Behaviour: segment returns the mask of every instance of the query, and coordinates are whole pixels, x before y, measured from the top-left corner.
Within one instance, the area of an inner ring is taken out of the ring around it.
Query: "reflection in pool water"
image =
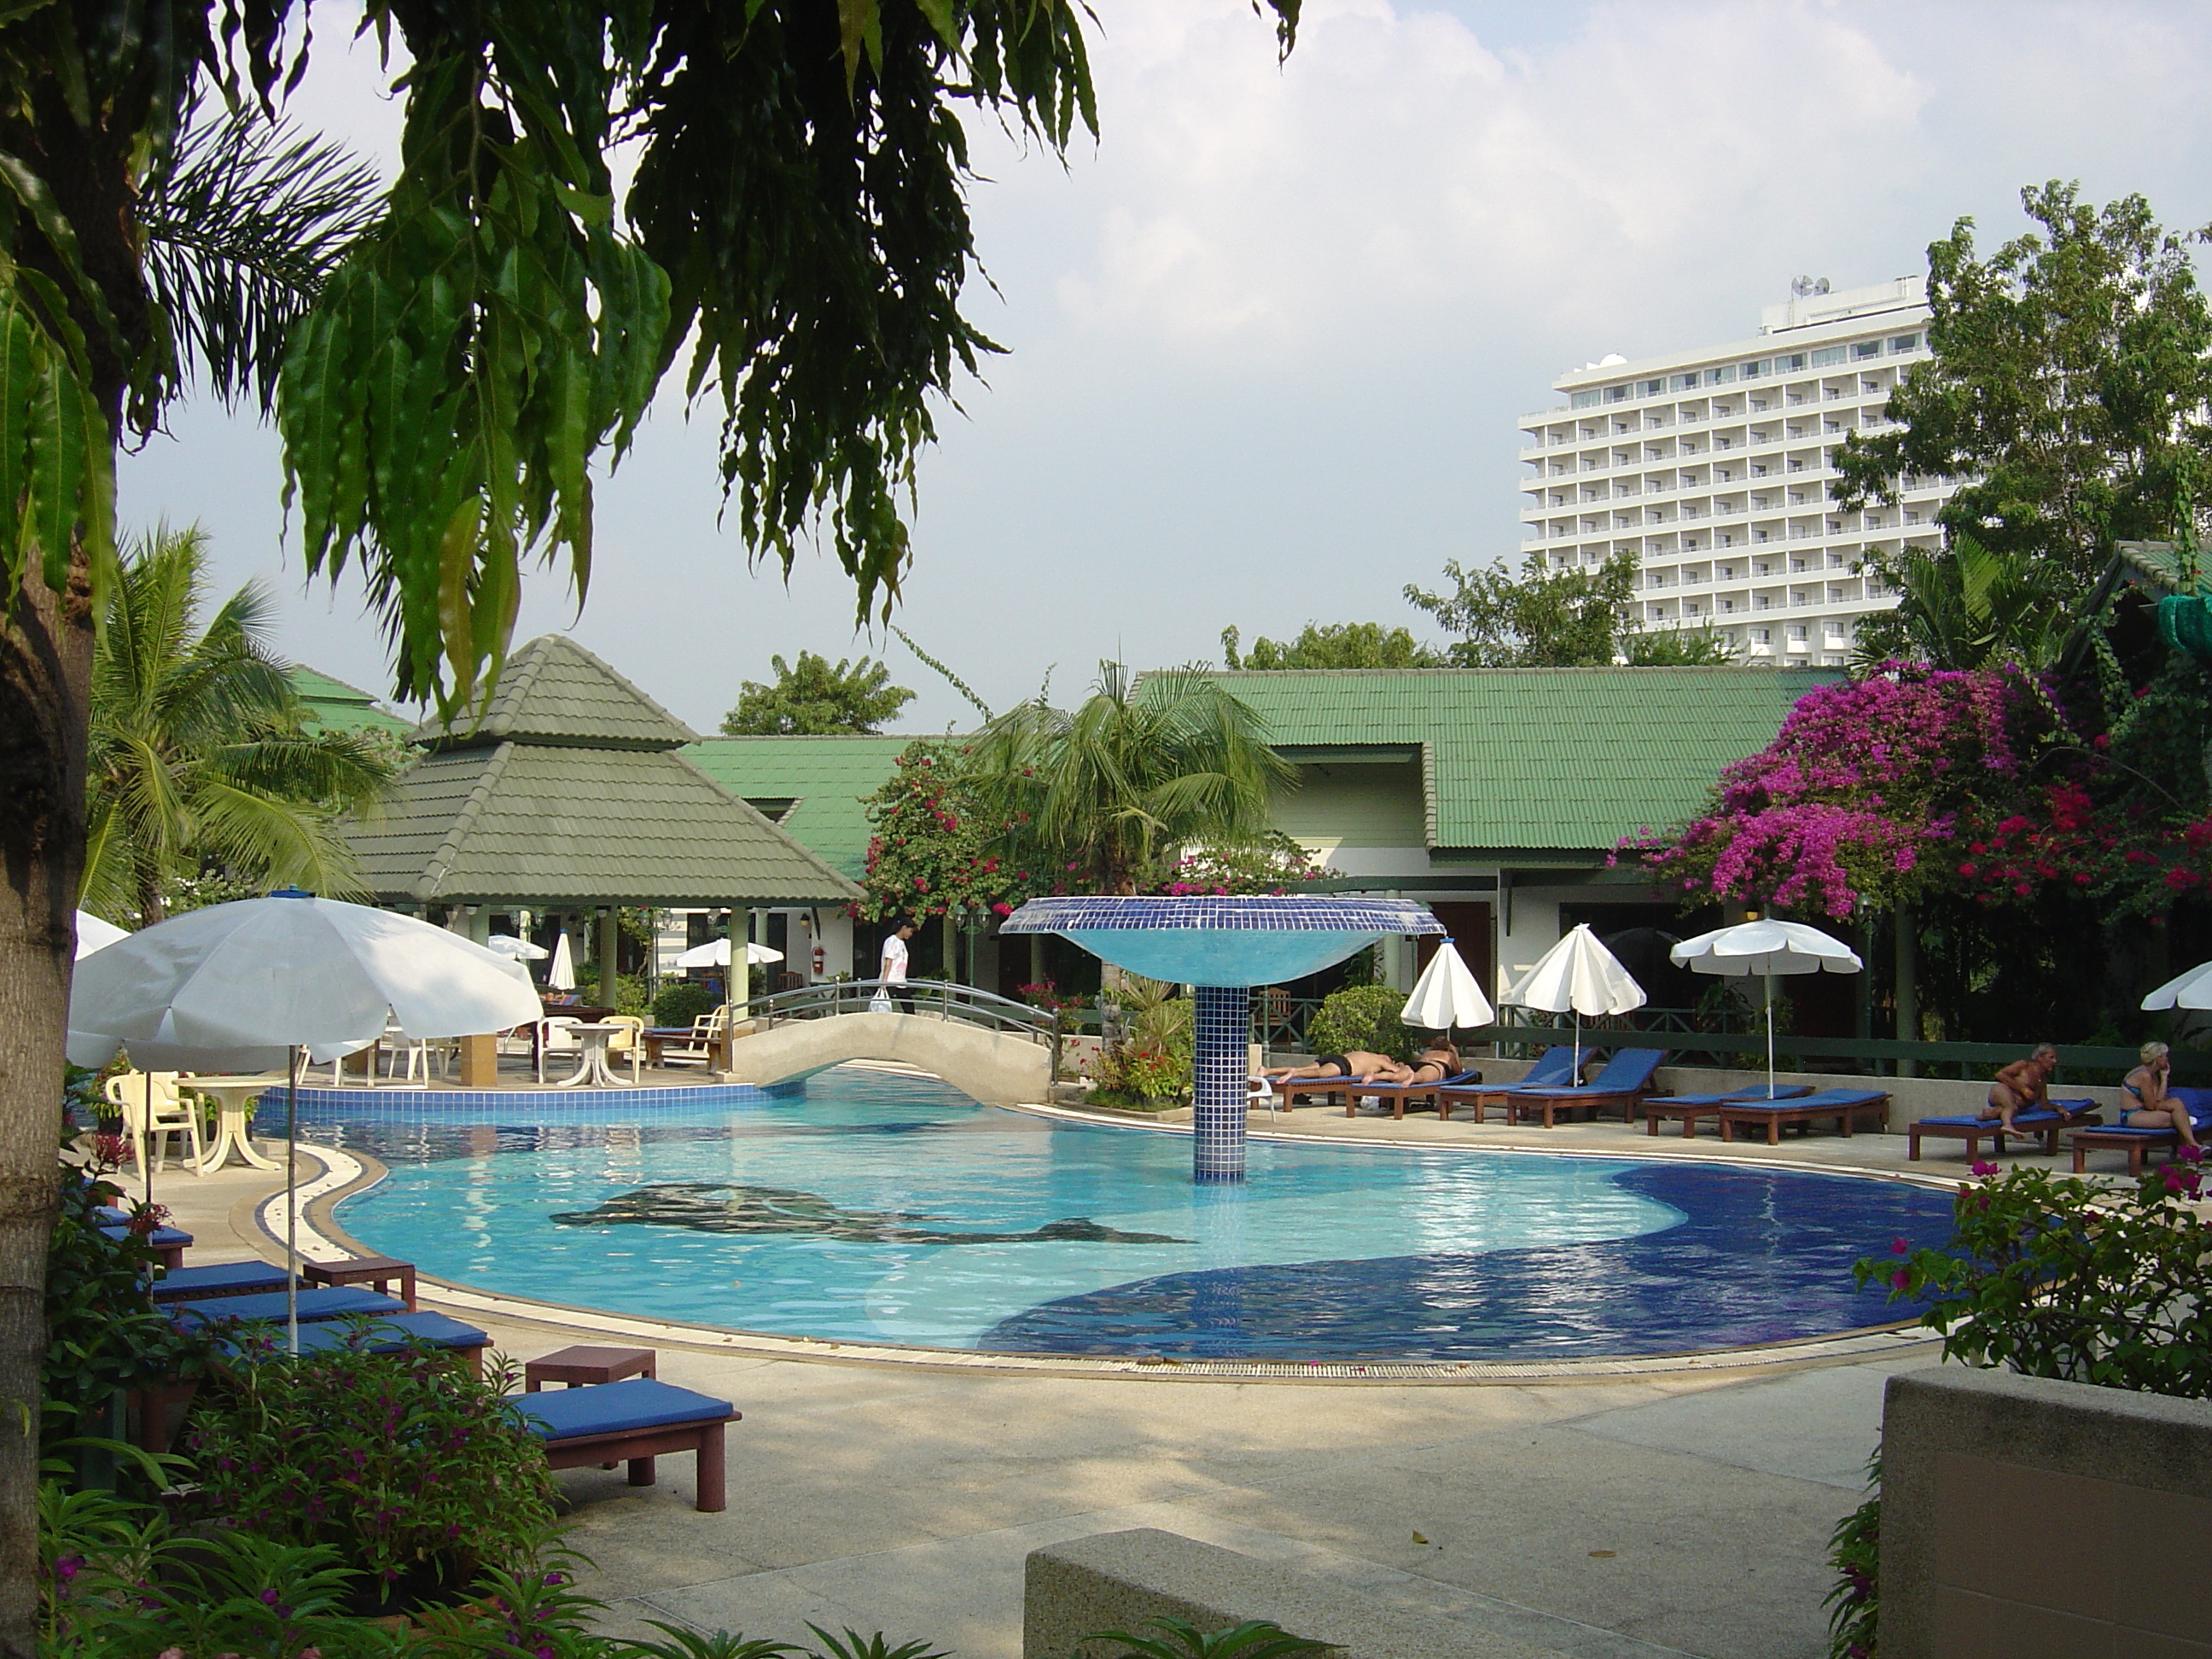
[[[392,1166],[390,1178],[341,1206],[341,1223],[373,1248],[416,1261],[425,1273],[498,1291],[651,1317],[842,1340],[994,1350],[1311,1360],[1492,1360],[1632,1355],[1807,1337],[1894,1321],[1900,1310],[1853,1285],[1850,1264],[1902,1236],[1921,1244],[1948,1237],[1947,1196],[1899,1184],[1708,1164],[1259,1141],[1244,1186],[1194,1186],[1182,1136],[1047,1121],[976,1106],[942,1085],[843,1067],[795,1090],[733,1106],[650,1109],[623,1123],[532,1122],[526,1095],[483,1124],[482,1107],[369,1122],[326,1119],[304,1126],[308,1137],[362,1149]]]

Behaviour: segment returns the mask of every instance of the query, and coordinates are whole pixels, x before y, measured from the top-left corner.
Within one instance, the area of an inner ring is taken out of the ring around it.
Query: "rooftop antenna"
[[[1809,275],[1799,275],[1790,283],[1790,292],[1793,297],[1802,299],[1827,295],[1831,290],[1830,280],[1825,277],[1814,277]]]

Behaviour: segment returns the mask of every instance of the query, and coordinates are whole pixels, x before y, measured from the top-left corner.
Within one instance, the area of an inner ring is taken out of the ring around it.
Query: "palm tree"
[[[360,733],[305,732],[285,665],[267,650],[270,599],[258,582],[238,591],[199,629],[206,592],[204,533],[161,527],[128,550],[108,600],[94,662],[88,791],[88,847],[80,901],[93,912],[142,927],[160,921],[179,881],[216,869],[254,884],[294,882],[333,896],[361,895],[353,854],[334,826],[340,811],[373,807],[395,773],[395,757]]]
[[[1870,563],[1900,593],[1895,610],[1860,622],[1854,664],[1863,672],[1888,659],[1914,659],[1940,669],[1971,670],[2012,665],[2032,674],[2055,665],[2075,629],[2087,589],[2061,561],[2039,554],[1992,550],[1961,533],[1942,553],[1912,550]]]
[[[1249,842],[1266,832],[1270,788],[1294,785],[1297,772],[1268,746],[1261,717],[1208,675],[1188,668],[1152,672],[1133,683],[1122,664],[1103,663],[1092,695],[1073,713],[1051,708],[1039,697],[992,720],[979,735],[972,758],[971,786],[990,812],[1102,892],[1130,893],[1154,878],[1170,849],[1196,843]]]

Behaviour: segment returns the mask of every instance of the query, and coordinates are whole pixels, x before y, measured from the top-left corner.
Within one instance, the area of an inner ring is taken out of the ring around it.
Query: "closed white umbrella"
[[[80,961],[110,945],[116,943],[130,936],[126,931],[79,908],[75,914],[76,942],[75,958]]]
[[[542,1013],[525,969],[456,934],[394,912],[286,892],[192,911],[137,933],[87,957],[76,971],[71,996],[69,1057],[79,1065],[104,1065],[122,1045],[143,1070],[287,1067],[287,1267],[296,1270],[296,1088],[302,1056],[319,1062],[374,1043],[391,1019],[410,1040],[481,1034],[536,1019]],[[296,1294],[287,1292],[292,1352],[298,1352]]]
[[[1421,974],[1401,1012],[1401,1020],[1409,1025],[1436,1030],[1489,1024],[1495,1017],[1492,1006],[1450,939],[1443,939]]]
[[[2140,1006],[2144,1011],[2212,1008],[2212,962],[2197,965],[2145,995]]]
[[[562,992],[574,990],[577,983],[569,936],[564,928],[557,937],[547,976],[547,983],[551,989]],[[540,1010],[533,1012],[533,1018],[543,1013]]]
[[[485,947],[496,954],[517,961],[533,961],[545,959],[550,954],[544,948],[529,940],[511,935],[493,934],[484,941]]]
[[[1501,1000],[1504,1004],[1534,1008],[1555,1013],[1571,1011],[1575,1017],[1574,1075],[1580,1073],[1579,1023],[1581,1017],[1624,1013],[1644,1005],[1648,999],[1641,985],[1595,936],[1586,924],[1578,924],[1557,943]]]
[[[1695,936],[1674,946],[1668,955],[1676,965],[1709,975],[1764,978],[1769,1095],[1771,1098],[1775,1085],[1773,1023],[1774,977],[1822,972],[1855,973],[1862,970],[1862,961],[1846,945],[1807,924],[1764,918]]]
[[[723,936],[688,950],[675,958],[674,965],[680,969],[728,967],[731,958],[731,945],[728,937]],[[749,941],[746,945],[746,959],[749,964],[757,965],[785,960],[784,953],[761,943]]]

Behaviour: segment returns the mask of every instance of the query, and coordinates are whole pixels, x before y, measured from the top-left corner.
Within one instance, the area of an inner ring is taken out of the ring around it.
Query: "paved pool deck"
[[[584,1585],[612,1604],[610,1631],[646,1634],[648,1620],[803,1640],[806,1622],[928,1640],[971,1659],[1018,1659],[1022,1559],[1040,1544],[1130,1527],[1157,1527],[1288,1565],[1579,1659],[1814,1659],[1824,1653],[1825,1544],[1834,1522],[1856,1504],[1888,1374],[1938,1363],[1933,1344],[1903,1344],[1872,1360],[1761,1371],[1512,1384],[1278,1383],[1139,1376],[1035,1376],[866,1364],[833,1356],[776,1358],[661,1342],[661,1376],[736,1401],[745,1419],[731,1430],[727,1510],[695,1513],[689,1459],[664,1459],[657,1488],[629,1489],[620,1471],[577,1470],[557,1476],[573,1510],[572,1541],[594,1560]],[[1819,1133],[1771,1149],[1603,1124],[1520,1130],[1412,1117],[1402,1124],[1310,1108],[1252,1127],[1300,1135],[1772,1161],[1887,1176],[1965,1176],[1955,1142],[1908,1164],[1902,1135]],[[156,1195],[198,1239],[195,1261],[267,1255],[252,1216],[281,1178],[233,1169],[202,1179],[173,1170],[156,1177]],[[462,1311],[518,1360],[578,1340],[574,1331],[471,1306]]]

